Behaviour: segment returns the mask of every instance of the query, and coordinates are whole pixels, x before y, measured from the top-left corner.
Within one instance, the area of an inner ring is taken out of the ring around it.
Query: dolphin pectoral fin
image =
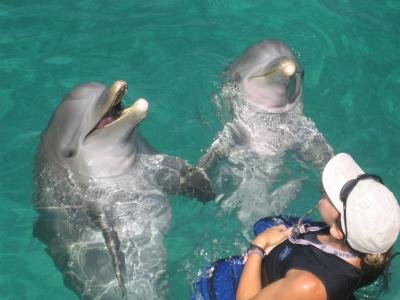
[[[179,189],[179,193],[188,196],[192,198],[196,198],[204,203],[209,201],[215,198],[215,194],[212,189],[210,180],[205,172],[202,168],[194,167],[187,164],[181,173]]]
[[[241,144],[246,143],[249,139],[250,134],[248,129],[239,124],[233,123],[229,123],[225,125],[223,130],[214,141],[208,149],[206,153],[201,157],[197,166],[202,169],[206,171],[214,166],[217,161],[226,158],[229,154],[232,148],[237,144]]]
[[[88,207],[87,213],[90,219],[101,231],[107,247],[112,259],[112,263],[116,277],[120,287],[122,294],[122,299],[126,299],[125,275],[126,273],[125,258],[124,254],[120,249],[120,241],[117,233],[114,229],[112,225],[110,225],[105,215],[101,211],[94,203]]]
[[[120,249],[120,241],[117,232],[112,228],[102,228],[102,233],[106,243],[107,247],[112,258],[113,267],[120,287],[123,299],[127,298],[126,297],[125,276],[126,272],[125,259],[124,255]]]
[[[197,165],[197,167],[201,168],[202,170],[206,170],[213,166],[215,161],[219,159],[218,156],[213,147],[210,147],[206,154],[203,155],[200,159]]]
[[[189,164],[185,161],[176,157],[166,156],[161,163],[161,167],[155,175],[155,179],[158,185],[162,187],[164,192],[172,194],[179,194],[187,196],[191,198],[196,198],[204,202],[210,201],[216,197],[211,187],[211,182],[205,172],[202,168],[194,167]]]
[[[317,132],[310,136],[307,140],[303,142],[300,149],[300,153],[303,159],[310,162],[321,172],[326,164],[329,160],[334,154],[333,149],[321,133],[317,131]]]

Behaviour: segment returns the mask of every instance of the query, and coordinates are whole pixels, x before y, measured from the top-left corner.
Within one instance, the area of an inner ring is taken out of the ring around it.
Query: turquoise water
[[[305,113],[314,120],[336,152],[347,151],[366,169],[382,175],[387,185],[400,197],[400,162],[398,158],[400,121],[400,57],[400,1],[300,1],[227,1],[223,0],[193,1],[62,1],[38,1],[2,0],[0,4],[0,75],[1,119],[0,136],[0,299],[75,299],[75,295],[63,286],[62,279],[40,242],[32,238],[32,224],[36,215],[31,207],[33,158],[40,134],[63,95],[80,82],[97,81],[108,85],[118,79],[125,79],[130,87],[127,99],[146,98],[150,101],[150,114],[141,127],[142,133],[153,146],[161,152],[181,156],[194,164],[221,128],[209,97],[219,88],[221,71],[245,48],[260,39],[273,38],[282,40],[294,50],[305,69]],[[165,242],[168,252],[170,299],[189,299],[190,285],[204,265],[217,258],[240,252],[245,244],[235,215],[223,214],[214,202],[206,205],[181,197],[171,199],[173,210],[173,224]],[[308,179],[297,199],[288,206],[287,212],[302,213],[318,199],[318,176],[311,171]],[[368,299],[400,299],[400,261],[399,257],[394,260],[388,292]]]

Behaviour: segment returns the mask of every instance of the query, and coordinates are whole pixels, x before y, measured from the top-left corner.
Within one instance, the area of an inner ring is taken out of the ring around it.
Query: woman
[[[394,196],[383,184],[379,176],[364,173],[354,160],[347,154],[342,153],[333,157],[323,169],[322,181],[325,192],[319,203],[320,214],[328,227],[314,229],[297,237],[293,236],[292,231],[283,226],[279,226],[268,229],[254,239],[247,253],[247,259],[236,294],[237,300],[344,300],[349,299],[357,288],[372,283],[380,274],[389,260],[391,252],[400,230],[400,208]]]

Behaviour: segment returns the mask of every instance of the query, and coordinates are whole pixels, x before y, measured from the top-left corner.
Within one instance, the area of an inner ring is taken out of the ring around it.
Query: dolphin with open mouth
[[[42,135],[35,161],[35,190],[33,198],[33,206],[39,214],[32,233],[47,246],[46,251],[53,259],[56,266],[62,273],[65,285],[72,290],[82,299],[163,299],[166,295],[165,273],[166,269],[166,251],[163,245],[163,238],[170,225],[171,211],[167,195],[180,194],[206,201],[213,199],[210,182],[203,171],[178,158],[157,153],[139,134],[137,128],[148,112],[148,102],[143,99],[136,100],[131,107],[123,109],[122,102],[128,87],[125,81],[117,81],[109,88],[97,83],[89,83],[78,86],[65,96]]]
[[[200,160],[198,165],[206,170],[213,182],[215,192],[220,195],[219,199],[225,211],[236,210],[239,218],[247,228],[260,218],[267,215],[279,213],[296,196],[304,177],[290,170],[287,165],[305,165],[309,162],[320,171],[333,154],[331,147],[312,121],[303,114],[303,69],[289,48],[280,42],[273,40],[264,40],[248,48],[230,65],[225,74],[225,81],[219,94],[212,98],[224,127]]]

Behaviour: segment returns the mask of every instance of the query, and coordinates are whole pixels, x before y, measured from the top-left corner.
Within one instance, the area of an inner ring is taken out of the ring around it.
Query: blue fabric
[[[216,261],[207,267],[203,272],[199,280],[193,284],[193,290],[192,299],[217,300],[230,300],[234,299],[241,275],[244,269],[243,256],[232,256],[227,258],[221,259]],[[289,228],[298,222],[299,217],[281,216],[276,216],[274,217],[268,217],[261,219],[254,224],[253,229],[255,236],[267,229],[274,226],[280,225],[284,225]],[[310,218],[303,221],[311,222]]]
[[[235,299],[235,295],[244,266],[243,260],[243,256],[233,256],[216,261],[211,265],[210,265],[202,275],[199,281],[194,284],[194,293],[191,299],[217,300],[228,300]]]

